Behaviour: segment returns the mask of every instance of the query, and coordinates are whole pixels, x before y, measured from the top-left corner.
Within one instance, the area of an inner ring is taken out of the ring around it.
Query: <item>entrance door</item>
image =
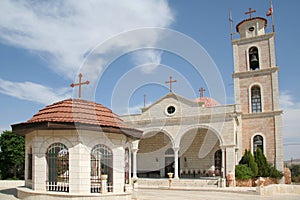
[[[170,148],[166,150],[165,155],[165,177],[168,177],[168,173],[174,173],[174,150],[171,148]]]
[[[165,157],[165,177],[168,177],[168,174],[169,172],[174,173],[174,157]]]

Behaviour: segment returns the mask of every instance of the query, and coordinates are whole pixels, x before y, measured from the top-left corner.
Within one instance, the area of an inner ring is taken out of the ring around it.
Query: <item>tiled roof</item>
[[[143,132],[133,128],[132,128],[125,124],[125,122],[109,109],[100,104],[93,102],[85,100],[79,99],[68,99],[49,105],[42,109],[30,119],[26,122],[14,125],[12,126],[25,125],[29,125],[47,122],[60,123],[62,124],[67,123],[90,125],[96,126],[113,128],[118,129],[125,130],[126,132],[131,131],[137,133]]]
[[[195,99],[196,102],[200,102],[203,103],[204,107],[208,107],[219,106],[220,104],[219,102],[214,99],[207,97],[200,97]]]

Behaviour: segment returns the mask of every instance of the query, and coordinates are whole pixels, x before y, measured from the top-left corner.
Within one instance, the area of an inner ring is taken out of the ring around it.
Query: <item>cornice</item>
[[[267,75],[278,71],[279,69],[279,67],[269,67],[271,68],[267,68],[258,70],[253,70],[242,72],[237,72],[232,74],[232,77],[235,78],[244,78],[253,77],[259,75]]]

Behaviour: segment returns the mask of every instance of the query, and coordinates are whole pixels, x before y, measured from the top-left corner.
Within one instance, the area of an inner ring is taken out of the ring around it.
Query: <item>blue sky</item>
[[[257,10],[254,16],[264,16],[270,5],[269,0],[218,0],[160,1],[156,0],[150,1],[85,1],[81,3],[77,1],[13,1],[1,0],[0,5],[0,99],[1,104],[0,131],[10,129],[10,125],[27,120],[41,108],[56,101],[77,96],[77,91],[68,86],[76,80],[79,72],[84,73],[83,82],[88,78],[91,82],[91,86],[83,86],[84,98],[98,102],[112,109],[119,114],[137,112],[143,105],[143,95],[147,94],[147,104],[153,102],[168,93],[168,87],[164,83],[171,74],[179,81],[174,86],[174,92],[192,99],[198,96],[199,87],[211,88],[210,80],[202,74],[198,74],[189,61],[171,51],[165,51],[153,48],[145,48],[137,49],[144,46],[145,40],[142,35],[137,35],[134,41],[120,40],[119,36],[137,29],[149,27],[159,27],[177,31],[201,45],[214,66],[220,72],[215,76],[222,81],[225,94],[224,98],[215,95],[208,89],[205,95],[210,95],[224,104],[233,104],[233,82],[231,77],[233,70],[233,60],[228,15],[231,8],[234,23],[234,27],[239,22],[248,17],[243,13],[251,7]],[[300,30],[297,13],[300,6],[300,1],[296,0],[283,1],[273,0],[276,36],[275,41],[276,46],[277,64],[280,68],[279,77],[281,106],[284,110],[283,121],[285,159],[300,158],[300,126],[298,122],[300,117],[300,86],[297,72],[300,72],[297,65],[300,42],[297,38],[300,34]],[[120,95],[118,91],[123,91],[122,86],[129,86],[123,82],[129,77],[144,81],[140,87],[133,84],[133,90],[124,96]],[[96,55],[109,56],[103,54],[104,50],[117,58],[107,64],[104,58],[96,62],[92,58]],[[150,43],[155,47],[159,45],[162,35],[148,34]],[[85,66],[94,64],[99,66],[91,68]],[[136,50],[126,52],[126,48]],[[119,52],[116,47],[124,49]],[[203,63],[207,66],[211,63]],[[105,71],[103,65],[107,66]],[[185,90],[189,86],[189,91]]]

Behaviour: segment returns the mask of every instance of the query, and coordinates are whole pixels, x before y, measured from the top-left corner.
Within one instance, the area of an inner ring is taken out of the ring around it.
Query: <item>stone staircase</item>
[[[217,188],[218,186],[218,178],[208,178],[206,179],[173,179],[172,182],[172,188],[181,188],[190,189],[195,188],[193,189],[200,188],[204,188],[202,187],[211,188]],[[159,179],[155,179],[139,178],[137,182],[138,189],[139,188],[168,188],[169,186],[169,180],[166,178]]]

